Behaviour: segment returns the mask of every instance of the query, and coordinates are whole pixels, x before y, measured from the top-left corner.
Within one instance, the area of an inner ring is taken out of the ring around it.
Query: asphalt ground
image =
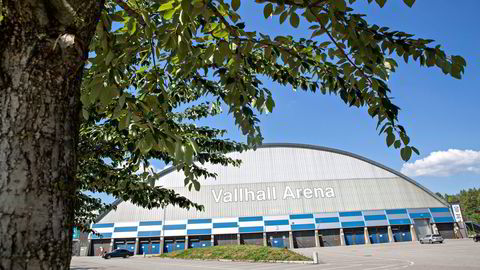
[[[423,245],[410,242],[404,243],[318,248],[295,249],[295,251],[311,257],[313,252],[317,251],[321,264],[308,264],[262,263],[209,261],[165,259],[150,257],[137,256],[126,259],[114,258],[107,260],[97,257],[72,257],[71,270],[82,270],[93,269],[97,270],[112,269],[152,270],[157,269],[196,270],[202,269],[211,270],[275,270],[279,269],[304,270],[314,269],[323,270],[361,270],[428,269],[443,270],[460,269],[464,270],[475,269],[480,269],[480,243],[474,243],[470,238],[461,240],[447,240],[442,244]]]

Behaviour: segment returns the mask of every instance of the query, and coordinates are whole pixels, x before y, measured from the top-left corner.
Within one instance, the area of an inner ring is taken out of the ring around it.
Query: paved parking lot
[[[433,269],[437,270],[450,269],[480,269],[480,243],[475,243],[470,239],[447,241],[443,244],[423,245],[416,243],[400,243],[377,245],[318,248],[298,249],[294,250],[310,257],[316,250],[323,264],[283,264],[232,262],[206,261],[198,261],[152,258],[138,256],[126,259],[115,259],[105,260],[99,257],[76,257],[72,259],[71,269],[78,270],[96,269],[94,270],[115,269],[149,270],[158,269],[195,270],[201,269],[224,270],[258,270],[280,269],[303,270],[317,269],[322,270],[371,270],[404,269]]]

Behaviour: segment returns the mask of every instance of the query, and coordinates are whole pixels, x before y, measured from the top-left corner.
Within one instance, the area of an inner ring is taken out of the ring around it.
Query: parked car
[[[106,259],[112,258],[115,257],[129,258],[127,257],[132,256],[135,254],[133,252],[126,249],[117,249],[111,252],[107,253],[105,253],[102,257]]]
[[[479,242],[480,240],[480,234],[477,233],[477,234],[473,236],[473,241],[475,242]]]
[[[424,237],[420,239],[420,243],[422,244],[427,243],[431,244],[434,243],[443,243],[444,239],[443,238],[440,234],[429,234]]]

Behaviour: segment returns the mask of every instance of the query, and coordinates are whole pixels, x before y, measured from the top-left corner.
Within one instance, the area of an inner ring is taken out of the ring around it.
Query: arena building
[[[134,205],[127,201],[115,201],[116,209],[102,214],[91,228],[98,233],[89,235],[89,255],[95,255],[117,248],[127,248],[139,254],[170,252],[174,250],[219,245],[248,244],[295,248],[303,247],[376,244],[406,241],[415,241],[426,234],[439,233],[445,238],[455,238],[460,235],[449,205],[426,188],[401,173],[365,158],[348,152],[317,146],[293,144],[266,144],[255,150],[228,155],[243,161],[240,167],[204,164],[208,170],[217,174],[217,179],[202,179],[200,191],[190,191],[184,186],[183,173],[172,167],[164,170],[156,184],[171,188],[195,202],[205,205],[205,211],[186,210],[171,206],[149,210]]]

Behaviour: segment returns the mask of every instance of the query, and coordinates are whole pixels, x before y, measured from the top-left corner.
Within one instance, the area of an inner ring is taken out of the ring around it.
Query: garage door
[[[387,227],[370,227],[368,229],[370,241],[371,244],[386,243],[390,242],[389,241],[388,236],[388,231]]]
[[[267,237],[268,245],[273,247],[282,248],[289,248],[289,233],[287,232],[274,232],[272,233],[267,233]]]
[[[323,247],[336,246],[340,246],[341,244],[340,233],[339,229],[329,229],[327,230],[319,230],[320,245]]]
[[[365,244],[364,228],[356,228],[354,229],[344,229],[344,231],[345,241],[346,245],[361,245]]]
[[[454,239],[456,238],[454,232],[454,227],[453,223],[437,223],[436,226],[440,235],[445,239]]]
[[[215,241],[215,245],[221,246],[232,245],[237,245],[238,241],[237,240],[237,235],[235,234],[226,234],[222,235],[215,235],[214,237]]]
[[[241,244],[250,245],[258,245],[262,246],[263,244],[263,234],[261,233],[253,233],[249,234],[242,234],[241,237]]]
[[[293,234],[293,238],[294,248],[304,248],[315,247],[315,232],[313,231],[294,231]]]
[[[394,242],[401,242],[412,241],[412,237],[410,231],[410,225],[404,225],[400,226],[392,226],[392,232],[394,240]]]
[[[90,254],[96,256],[100,256],[105,252],[110,252],[110,240],[108,239],[106,240],[92,240],[92,251],[94,251]]]

